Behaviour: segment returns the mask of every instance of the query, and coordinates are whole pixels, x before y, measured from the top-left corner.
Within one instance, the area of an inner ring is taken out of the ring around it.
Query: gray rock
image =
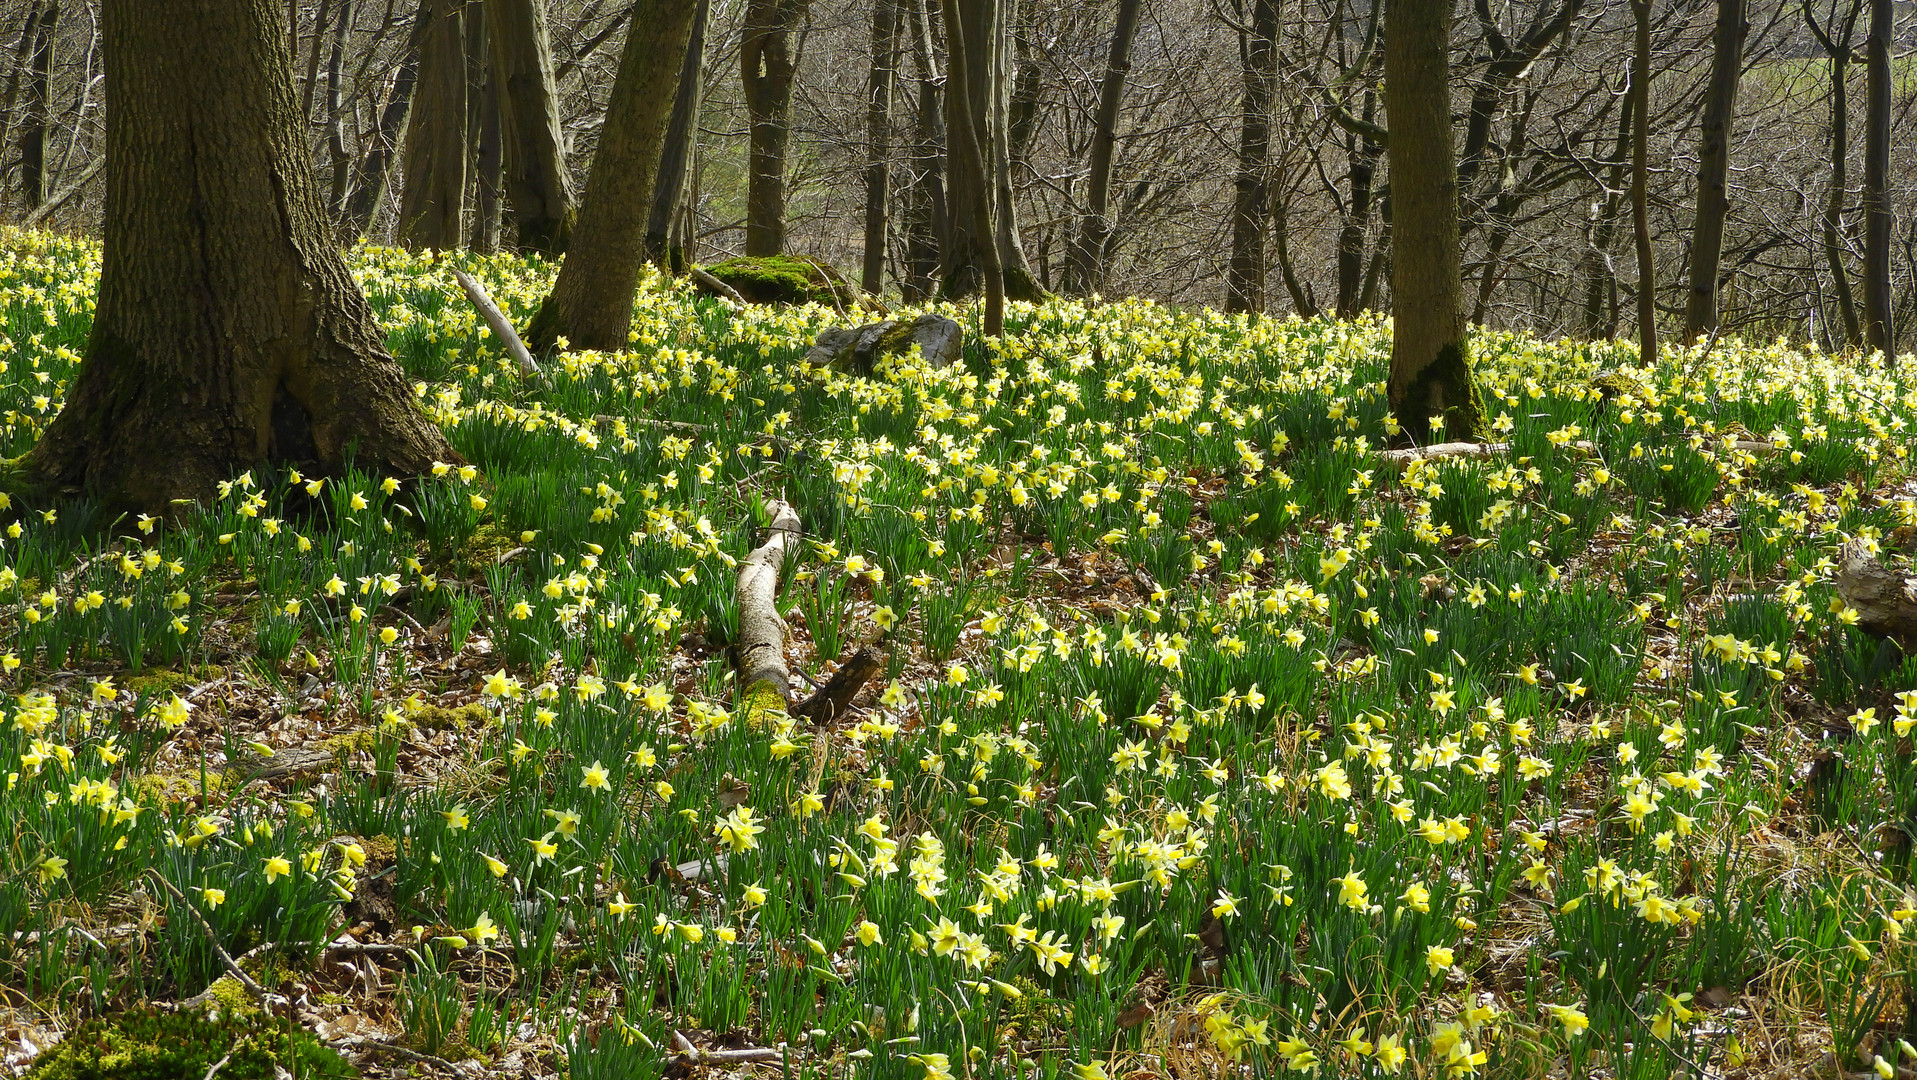
[[[869,375],[882,355],[904,355],[917,343],[924,362],[935,368],[948,367],[959,359],[964,333],[957,322],[937,315],[925,314],[906,324],[890,319],[853,328],[829,328],[821,332],[805,360],[815,366],[831,365]]]

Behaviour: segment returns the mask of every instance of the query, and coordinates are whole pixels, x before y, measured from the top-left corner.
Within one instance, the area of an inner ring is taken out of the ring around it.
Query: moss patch
[[[1483,423],[1483,407],[1461,345],[1453,343],[1445,346],[1436,358],[1417,373],[1393,409],[1404,433],[1414,439],[1423,440],[1430,433],[1432,416],[1441,412],[1446,436],[1451,440],[1470,441],[1478,439]]]
[[[361,1075],[347,1060],[300,1027],[286,1031],[276,1022],[224,1015],[218,1021],[199,1014],[141,1010],[87,1020],[35,1062],[27,1076],[40,1080],[177,1080],[204,1077],[215,1063],[227,1058],[218,1075],[224,1080],[272,1080],[283,1072],[305,1078],[349,1078]]]
[[[799,304],[814,302],[829,306],[846,307],[856,303],[856,294],[843,276],[823,262],[797,256],[781,255],[762,257],[741,257],[727,260],[705,268],[716,278],[730,286],[749,302],[761,304]]]

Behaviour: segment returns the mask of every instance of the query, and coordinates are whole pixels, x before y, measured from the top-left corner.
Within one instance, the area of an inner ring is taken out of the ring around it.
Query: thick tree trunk
[[[1631,0],[1635,29],[1635,41],[1630,84],[1633,111],[1632,132],[1632,178],[1630,195],[1637,266],[1637,294],[1636,303],[1641,362],[1648,365],[1656,362],[1658,354],[1655,299],[1656,283],[1648,208],[1649,93],[1651,80],[1651,0]]]
[[[697,5],[677,0],[638,0],[633,10],[625,46],[570,246],[551,292],[527,331],[527,345],[536,352],[551,350],[564,337],[574,349],[618,350],[626,347],[634,297],[644,258],[644,234],[665,136]]]
[[[1458,183],[1449,103],[1449,0],[1386,0],[1385,101],[1390,127],[1389,148],[1393,213],[1391,285],[1394,331],[1387,395],[1404,434],[1421,443],[1441,429],[1456,439],[1472,439],[1480,423],[1479,406],[1468,365],[1458,218]]]
[[[46,177],[45,162],[50,111],[50,83],[60,10],[58,2],[50,3],[42,12],[37,29],[24,106],[25,113],[19,137],[20,181],[24,203],[29,210],[39,207],[46,194]]]
[[[988,29],[995,19],[997,0],[946,0],[943,7],[948,49],[947,147],[950,164],[950,236],[945,248],[945,294],[951,298],[983,291],[985,298],[983,329],[986,336],[1002,334],[1005,289],[993,217],[993,202],[983,142],[984,99],[973,81],[988,77],[990,57],[982,54]]]
[[[1689,345],[1718,327],[1719,321],[1719,272],[1725,223],[1728,211],[1729,143],[1748,27],[1745,15],[1746,0],[1718,0],[1712,72],[1706,96],[1700,134],[1698,186],[1689,271],[1689,290],[1683,343]]]
[[[864,246],[860,287],[874,295],[882,292],[887,240],[887,215],[890,181],[890,147],[891,99],[897,64],[898,9],[896,0],[872,0],[871,61],[867,108],[867,162],[865,174]]]
[[[566,159],[566,144],[559,111],[544,0],[484,0],[490,33],[493,80],[499,94],[499,127],[504,161],[506,196],[513,207],[519,249],[554,257],[565,250],[574,220],[574,196]]]
[[[164,514],[174,500],[206,498],[220,480],[264,459],[320,471],[339,470],[350,445],[358,467],[405,477],[458,457],[413,399],[406,376],[384,351],[377,324],[330,236],[314,180],[292,83],[286,9],[276,0],[178,0],[157,20],[144,0],[104,0],[107,185],[104,262],[91,338],[65,407],[24,463],[26,474],[51,489],[87,490],[112,505]]]
[[[398,146],[401,131],[406,125],[417,85],[420,62],[432,24],[432,7],[430,1],[420,5],[404,56],[394,78],[391,94],[381,112],[370,146],[358,163],[343,215],[343,233],[350,239],[358,239],[367,233],[386,193],[392,161]]]
[[[500,248],[502,226],[504,185],[500,86],[495,67],[490,61],[489,26],[482,9],[467,17],[468,131],[471,142],[469,159],[472,163],[472,214],[469,243],[474,251],[491,255]]]
[[[750,127],[746,237],[747,256],[774,256],[785,251],[786,154],[790,133],[790,100],[796,65],[790,54],[791,29],[804,15],[812,0],[748,0],[741,46],[742,80]]]
[[[912,163],[913,177],[906,209],[905,232],[905,274],[900,287],[907,302],[920,302],[933,296],[937,289],[943,249],[949,235],[943,166],[945,154],[943,143],[944,122],[941,106],[942,85],[930,39],[930,24],[923,7],[924,0],[898,0],[908,5],[907,13],[918,86]]]
[[[1227,273],[1225,311],[1260,313],[1265,309],[1266,260],[1263,240],[1269,211],[1271,112],[1277,73],[1276,41],[1280,26],[1279,0],[1250,0],[1250,25],[1240,33],[1241,76],[1243,81],[1241,127],[1234,183],[1235,194],[1231,219],[1231,250]]]
[[[465,0],[421,0],[431,5],[432,19],[423,44],[415,100],[409,121],[399,231],[400,243],[412,248],[452,250],[464,246],[464,205],[468,156]]]
[[[1866,135],[1863,204],[1864,228],[1864,331],[1867,348],[1882,352],[1889,363],[1895,360],[1891,305],[1891,248],[1892,214],[1889,198],[1892,78],[1890,50],[1895,18],[1893,0],[1870,0],[1870,24],[1865,46],[1866,90]]]
[[[1102,286],[1105,258],[1113,227],[1109,214],[1109,188],[1125,84],[1131,68],[1130,54],[1142,6],[1141,0],[1119,0],[1117,18],[1108,51],[1106,70],[1100,88],[1088,165],[1086,210],[1073,243],[1063,289],[1069,294],[1086,295]]]
[[[682,273],[692,262],[687,228],[680,228],[694,154],[698,145],[698,118],[702,109],[707,30],[710,12],[710,0],[698,0],[664,145],[647,224],[645,243],[646,258],[657,265]]]

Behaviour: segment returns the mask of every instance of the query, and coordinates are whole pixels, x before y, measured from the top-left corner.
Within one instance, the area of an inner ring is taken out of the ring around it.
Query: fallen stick
[[[194,918],[217,957],[227,970],[265,1011],[271,1012],[274,1004],[285,1003],[286,999],[268,991],[241,968],[231,955],[220,943],[216,933],[210,924],[192,903],[188,901],[183,892],[156,869],[149,868],[148,873]]]
[[[462,269],[455,267],[452,272],[472,304],[478,309],[490,329],[517,363],[522,374],[526,376],[539,376],[540,370],[510,321],[492,299],[482,284]]]
[[[882,647],[874,645],[861,648],[811,695],[789,710],[792,715],[806,717],[819,724],[828,723],[844,713],[863,686],[884,669],[887,655]]]
[[[683,1033],[675,1029],[672,1034],[674,1043],[679,1053],[688,1058],[690,1064],[761,1063],[775,1063],[783,1060],[784,1053],[783,1048],[743,1048],[727,1050],[701,1050],[694,1046]]]
[[[791,676],[784,657],[785,626],[776,609],[776,594],[786,554],[796,544],[802,525],[796,512],[785,502],[776,499],[767,505],[772,517],[767,539],[741,562],[736,590],[739,626],[732,657],[738,673],[739,707],[744,722],[751,727],[770,727],[787,718]]]
[[[735,288],[701,268],[695,266],[688,269],[688,276],[697,284],[735,306],[734,310],[744,309],[748,302]]]
[[[619,417],[603,414],[595,414],[592,419],[596,425],[611,425],[620,421],[631,425],[697,432],[708,431],[708,425],[690,422],[640,417]]]

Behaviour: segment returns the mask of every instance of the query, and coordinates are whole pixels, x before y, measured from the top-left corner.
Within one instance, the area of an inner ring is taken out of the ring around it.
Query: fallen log
[[[1858,625],[1870,632],[1904,641],[1917,640],[1917,579],[1883,566],[1863,540],[1852,540],[1841,549],[1834,585],[1841,598],[1858,612]]]
[[[786,627],[776,608],[776,594],[786,555],[798,542],[802,526],[796,511],[784,502],[776,499],[767,505],[772,517],[767,539],[741,562],[737,581],[738,631],[732,652],[738,680],[738,706],[742,722],[755,729],[772,728],[787,719],[791,676],[784,656]]]
[[[792,715],[805,717],[819,724],[828,723],[843,714],[865,684],[884,670],[887,656],[882,647],[875,645],[861,648],[811,695],[789,710]]]
[[[539,376],[540,370],[510,321],[492,299],[482,284],[462,269],[455,267],[453,271],[456,279],[472,304],[479,310],[485,322],[517,364],[522,376]]]

